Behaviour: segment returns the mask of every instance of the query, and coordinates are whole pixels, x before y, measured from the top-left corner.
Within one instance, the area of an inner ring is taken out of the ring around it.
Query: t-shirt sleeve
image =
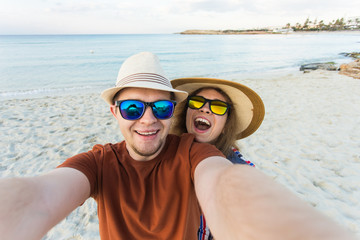
[[[189,147],[189,159],[191,170],[191,177],[194,182],[194,174],[196,166],[203,160],[209,157],[216,156],[220,156],[225,158],[225,157],[220,150],[219,150],[213,145],[206,143],[200,143],[194,142],[194,136],[191,134],[183,134],[182,136],[182,140],[180,141],[184,141],[187,143],[179,145],[182,147],[184,146]],[[185,150],[182,150],[182,152],[186,152],[186,148]]]
[[[198,143],[194,142],[192,147],[190,151],[190,155],[191,173],[191,177],[194,182],[194,174],[196,166],[203,160],[209,157],[216,156],[225,157],[220,150],[219,150],[213,145],[205,143]]]
[[[98,175],[97,177],[98,171],[98,162],[102,157],[104,154],[104,147],[101,145],[95,145],[92,150],[82,153],[76,155],[68,159],[57,167],[58,168],[63,167],[67,167],[76,169],[83,173],[88,179],[90,183],[91,196],[94,197],[97,193],[97,183]]]

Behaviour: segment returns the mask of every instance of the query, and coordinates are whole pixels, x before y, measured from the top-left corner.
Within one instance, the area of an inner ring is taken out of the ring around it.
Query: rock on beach
[[[334,63],[330,62],[326,63],[315,63],[305,64],[300,66],[300,71],[316,70],[320,69],[323,70],[334,71],[338,70]]]
[[[342,64],[340,67],[340,74],[344,75],[358,79],[360,79],[360,59],[358,59],[353,62],[351,62],[347,64]]]

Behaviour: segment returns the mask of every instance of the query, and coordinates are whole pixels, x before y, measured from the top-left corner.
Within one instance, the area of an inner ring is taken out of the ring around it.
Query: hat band
[[[122,87],[128,84],[130,84],[134,82],[139,82],[154,83],[164,85],[170,88],[172,88],[170,81],[166,78],[162,76],[157,74],[147,73],[136,73],[138,74],[133,74],[126,77],[117,82],[116,87]]]

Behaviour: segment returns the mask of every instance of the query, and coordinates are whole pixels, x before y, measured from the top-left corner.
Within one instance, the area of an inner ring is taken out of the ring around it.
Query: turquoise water
[[[158,55],[167,74],[170,79],[182,77],[199,76],[227,78],[231,79],[235,76],[239,78],[268,73],[277,73],[289,71],[298,71],[301,64],[316,62],[324,62],[333,61],[340,64],[352,60],[338,54],[342,52],[360,51],[360,32],[346,33],[332,33],[265,35],[181,35],[177,34],[119,35],[45,35],[23,36],[0,36],[0,99],[8,99],[22,97],[32,97],[42,95],[64,94],[73,91],[90,91],[99,92],[103,89],[114,85],[119,67],[128,56],[141,51],[151,51]]]

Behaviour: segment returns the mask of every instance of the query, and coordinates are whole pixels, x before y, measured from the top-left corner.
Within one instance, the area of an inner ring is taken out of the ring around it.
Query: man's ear
[[[117,118],[116,110],[116,106],[115,105],[111,105],[110,108],[110,110],[114,117]]]

